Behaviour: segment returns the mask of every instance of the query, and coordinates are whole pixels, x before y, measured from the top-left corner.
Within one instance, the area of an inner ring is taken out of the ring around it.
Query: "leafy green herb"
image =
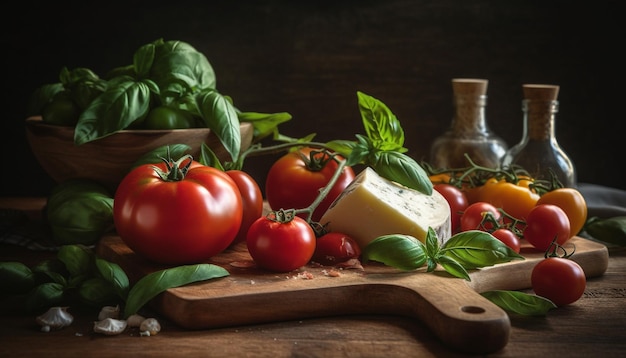
[[[440,247],[436,232],[430,227],[426,239],[426,245],[412,236],[398,234],[382,236],[369,243],[363,250],[362,256],[365,263],[370,260],[378,261],[390,266],[405,270],[414,270],[427,263],[427,271],[432,272],[438,263],[449,273],[454,276],[470,280],[467,270],[490,266],[496,264],[524,258],[487,232],[475,231],[461,232],[450,238],[444,245]]]
[[[517,291],[492,290],[480,294],[504,310],[522,315],[541,316],[546,314],[549,310],[557,307],[552,301],[537,295],[532,295]]]
[[[29,267],[20,262],[0,262],[0,282],[2,282],[5,291],[9,294],[20,294],[25,293],[32,289],[36,284],[35,275]]]
[[[387,179],[391,180],[428,195],[432,194],[433,186],[425,170],[414,160],[406,154],[407,150],[404,146],[404,133],[399,121],[387,106],[379,100],[359,91],[357,94],[360,112],[366,135],[356,135],[357,141],[353,142],[342,140],[336,140],[327,143],[328,148],[334,150],[347,158],[347,165],[352,166],[358,164],[362,164],[372,167],[378,174]]]
[[[160,293],[168,289],[199,281],[222,277],[229,275],[228,271],[219,266],[207,264],[192,265],[180,266],[169,269],[158,271],[145,276],[135,284],[129,292],[124,311],[124,316],[126,318],[135,313],[150,300]]]
[[[119,265],[98,257],[88,248],[78,245],[67,245],[60,248],[56,259],[46,260],[30,268],[20,262],[0,262],[0,282],[8,283],[11,289],[8,293],[24,297],[24,309],[28,311],[42,310],[53,306],[70,305],[77,298],[81,304],[96,307],[107,305],[113,305],[121,301],[127,304],[124,311],[128,316],[135,313],[152,298],[163,291],[190,283],[212,279],[229,275],[228,271],[218,266],[210,264],[187,265],[162,270],[143,277],[131,288],[126,274]]]
[[[590,218],[585,225],[584,231],[595,239],[620,246],[626,246],[626,216],[617,216],[609,218],[603,219],[596,217]]]
[[[453,236],[441,247],[440,254],[459,262],[465,269],[472,269],[495,265],[501,263],[509,262],[515,259],[525,259],[499,240],[495,238],[489,233],[477,230],[472,230],[460,233]]]
[[[389,266],[409,271],[423,266],[426,261],[426,252],[423,243],[411,236],[396,234],[382,236],[374,240],[367,245],[362,253],[362,257],[365,262],[372,260],[383,263]]]

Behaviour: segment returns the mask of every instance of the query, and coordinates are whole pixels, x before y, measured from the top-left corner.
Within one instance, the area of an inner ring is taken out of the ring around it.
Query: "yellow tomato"
[[[571,236],[572,237],[579,233],[586,221],[587,217],[587,204],[582,194],[577,189],[571,188],[558,188],[542,195],[537,202],[537,204],[552,204],[560,207],[566,214],[570,220]]]
[[[509,215],[519,220],[525,221],[528,214],[535,206],[540,198],[538,194],[532,192],[529,188],[504,181],[489,180],[481,187],[478,193],[478,201],[488,202],[497,207],[502,209]]]

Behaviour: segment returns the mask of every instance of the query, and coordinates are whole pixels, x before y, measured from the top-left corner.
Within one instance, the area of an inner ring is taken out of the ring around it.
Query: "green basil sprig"
[[[362,164],[372,167],[378,174],[387,179],[391,180],[428,195],[432,194],[433,186],[425,170],[413,159],[405,154],[408,150],[404,145],[405,136],[400,122],[388,107],[379,100],[359,91],[357,92],[359,107],[366,135],[356,135],[357,141],[336,140],[328,142],[327,147],[343,155],[347,160],[347,166]]]
[[[441,246],[433,228],[429,228],[425,244],[411,236],[395,234],[382,236],[369,243],[362,252],[362,258],[364,262],[374,260],[404,270],[414,270],[427,264],[427,272],[432,272],[439,263],[447,272],[456,277],[470,280],[467,270],[490,266],[518,259],[523,260],[524,258],[487,232],[477,231],[462,232],[453,236]]]
[[[433,272],[439,264],[446,272],[455,277],[471,280],[467,270],[491,266],[515,260],[524,260],[524,257],[518,254],[489,233],[477,230],[458,233],[441,245],[434,230],[429,227],[425,244],[411,236],[398,234],[386,235],[379,237],[372,241],[363,249],[362,256],[363,262],[376,261],[392,267],[407,271],[415,270],[426,265],[426,272]],[[508,311],[524,315],[545,315],[547,311],[556,307],[551,301],[536,295],[532,295],[517,291],[494,290],[480,293],[485,297],[500,307]]]

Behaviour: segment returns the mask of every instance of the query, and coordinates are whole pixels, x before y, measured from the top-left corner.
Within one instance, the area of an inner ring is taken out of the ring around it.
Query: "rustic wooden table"
[[[148,356],[202,356],[323,357],[417,356],[421,357],[464,356],[443,345],[423,322],[403,317],[372,315],[330,317],[217,329],[193,331],[182,329],[155,313],[164,329],[156,336],[140,337],[136,332],[113,336],[93,334],[92,327],[97,311],[71,307],[71,312],[75,317],[74,324],[62,330],[45,333],[40,331],[34,316],[17,311],[15,298],[0,295],[0,357],[60,356],[67,357],[83,356],[100,357],[125,355]],[[572,305],[552,310],[544,317],[529,317],[510,315],[511,329],[509,341],[505,348],[488,356],[497,357],[565,356],[570,357],[621,357],[626,351],[626,248],[609,248],[610,257],[608,268],[603,276],[589,279],[583,297]],[[0,248],[0,261],[17,261],[33,264],[55,255],[49,252],[34,251],[4,243]],[[0,198],[0,208],[28,209],[41,203],[41,199],[20,199]]]

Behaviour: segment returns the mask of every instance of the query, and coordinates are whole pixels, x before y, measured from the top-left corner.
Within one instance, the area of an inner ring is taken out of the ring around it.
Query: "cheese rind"
[[[438,192],[433,190],[432,195],[427,195],[381,177],[372,169],[368,167],[358,174],[354,180],[334,202],[320,219],[320,224],[325,226],[330,231],[340,232],[352,237],[363,248],[374,239],[381,236],[391,234],[403,234],[412,236],[424,242],[429,227],[433,227],[441,244],[451,237],[451,217],[450,206],[444,197]]]

